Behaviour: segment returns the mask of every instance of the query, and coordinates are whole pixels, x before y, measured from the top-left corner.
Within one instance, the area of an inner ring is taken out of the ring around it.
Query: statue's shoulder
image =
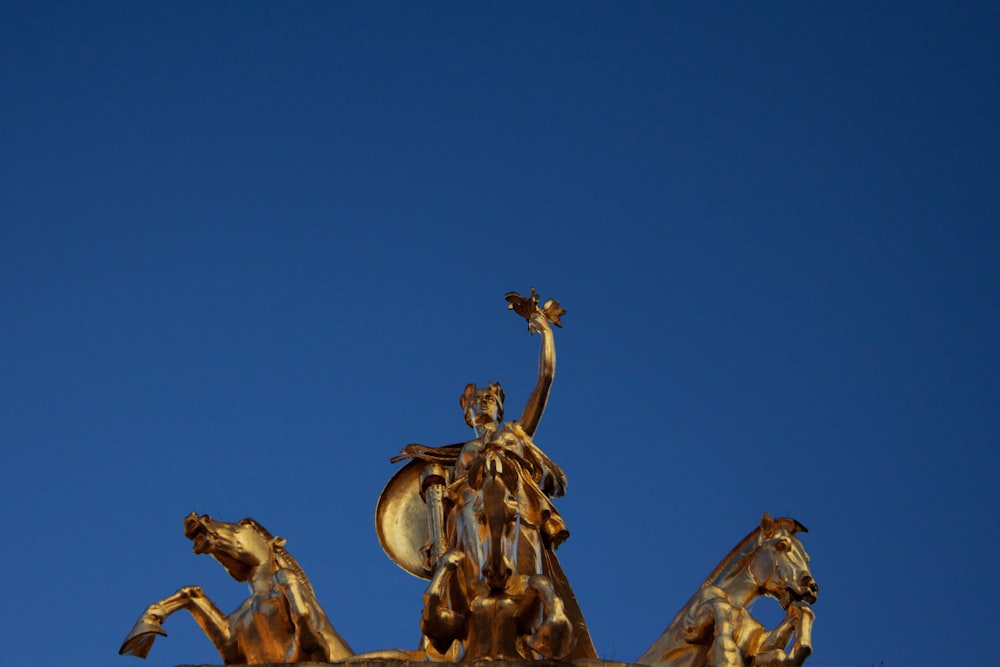
[[[508,433],[520,439],[524,440],[531,441],[531,437],[518,420],[511,420],[503,423],[498,433]]]

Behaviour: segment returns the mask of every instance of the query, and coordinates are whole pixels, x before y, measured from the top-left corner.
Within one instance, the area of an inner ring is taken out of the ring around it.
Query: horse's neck
[[[253,569],[249,582],[255,594],[262,595],[270,592],[275,587],[274,574],[282,567],[273,555]]]
[[[711,585],[724,590],[728,601],[735,607],[746,607],[759,593],[759,583],[754,580],[749,568],[749,559],[741,559],[733,563],[712,581]]]
[[[716,568],[704,584],[705,587],[712,586],[725,590],[730,602],[736,606],[744,607],[758,595],[760,584],[755,579],[751,571],[751,564],[756,556],[758,549],[756,530],[738,544]]]
[[[278,548],[275,553],[273,559],[275,563],[275,569],[286,569],[293,573],[295,578],[298,582],[300,590],[311,599],[315,599],[315,594],[310,582],[301,567],[289,553],[282,548]]]

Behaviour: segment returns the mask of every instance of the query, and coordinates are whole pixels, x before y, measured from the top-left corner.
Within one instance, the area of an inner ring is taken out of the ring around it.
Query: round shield
[[[428,509],[420,494],[421,473],[427,462],[413,458],[390,479],[380,495],[375,511],[375,525],[378,538],[383,550],[398,566],[417,577],[430,579],[432,573],[425,568],[424,550],[430,542]]]

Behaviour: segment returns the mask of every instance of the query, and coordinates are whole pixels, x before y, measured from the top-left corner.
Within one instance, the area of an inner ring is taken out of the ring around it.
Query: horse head
[[[761,591],[776,598],[785,610],[794,602],[815,603],[818,593],[818,587],[809,570],[809,557],[795,533],[808,531],[802,524],[791,518],[772,519],[766,512],[762,519],[757,538],[757,545],[749,564],[750,573],[760,586]]]
[[[209,514],[198,515],[193,512],[184,519],[184,533],[193,543],[193,551],[198,554],[209,554],[222,565],[235,580],[242,582],[250,581],[255,571],[272,560],[275,547],[280,547],[285,541],[281,538],[275,538],[265,529],[253,519],[247,518],[235,524],[227,522],[214,520]]]

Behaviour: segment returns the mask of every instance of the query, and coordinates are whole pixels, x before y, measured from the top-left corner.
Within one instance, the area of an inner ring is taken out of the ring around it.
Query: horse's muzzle
[[[193,551],[198,554],[208,553],[210,551],[212,544],[211,534],[206,523],[212,519],[209,515],[199,516],[193,512],[185,518],[184,525],[185,536],[194,542]]]
[[[812,604],[816,602],[818,594],[818,585],[811,575],[804,575],[799,582],[799,591],[791,591],[793,600],[800,600]]]

